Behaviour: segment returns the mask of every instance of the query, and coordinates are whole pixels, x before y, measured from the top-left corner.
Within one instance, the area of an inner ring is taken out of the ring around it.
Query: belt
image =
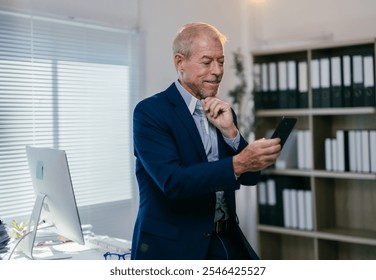
[[[212,230],[214,233],[218,233],[223,232],[229,229],[230,225],[230,222],[227,220],[220,220],[216,222],[213,225]]]

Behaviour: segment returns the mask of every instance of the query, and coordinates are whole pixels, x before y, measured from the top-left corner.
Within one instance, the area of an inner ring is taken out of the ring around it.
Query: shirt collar
[[[178,80],[177,81],[176,79],[175,84],[177,88],[188,108],[191,114],[193,114],[195,110],[196,104],[199,100],[193,96],[182,86]]]

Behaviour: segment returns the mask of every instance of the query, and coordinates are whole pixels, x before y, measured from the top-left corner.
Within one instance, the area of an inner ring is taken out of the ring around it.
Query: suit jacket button
[[[210,238],[211,236],[211,234],[206,232],[202,235],[206,238]]]

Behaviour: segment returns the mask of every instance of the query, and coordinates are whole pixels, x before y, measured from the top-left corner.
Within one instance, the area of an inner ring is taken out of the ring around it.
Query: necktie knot
[[[195,114],[201,117],[205,117],[205,113],[204,110],[200,101],[197,101],[194,113]]]

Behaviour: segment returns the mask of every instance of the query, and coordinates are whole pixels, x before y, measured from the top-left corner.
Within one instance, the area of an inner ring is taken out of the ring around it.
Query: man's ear
[[[176,53],[174,59],[175,68],[176,68],[178,72],[181,72],[183,70],[184,66],[184,62],[185,58],[184,55],[180,54],[181,53]]]

